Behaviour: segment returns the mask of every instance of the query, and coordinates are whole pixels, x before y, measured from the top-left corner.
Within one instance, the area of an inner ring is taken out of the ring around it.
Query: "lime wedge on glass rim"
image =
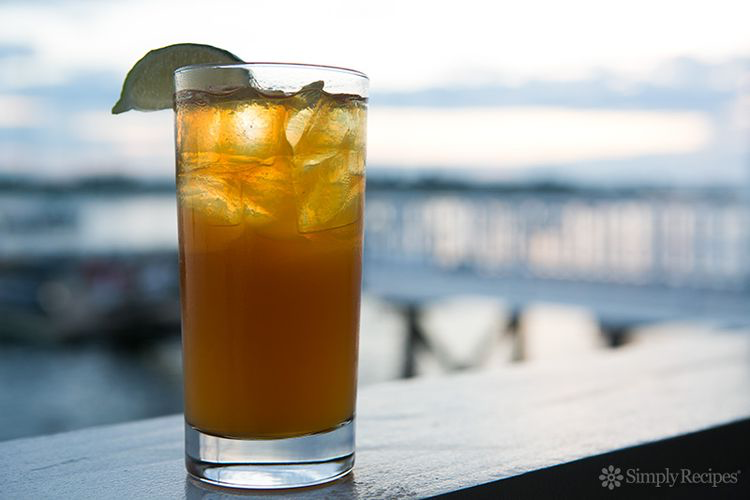
[[[168,46],[150,51],[136,63],[126,76],[119,100],[112,109],[112,114],[118,114],[131,110],[148,111],[173,108],[174,88],[174,71],[180,67],[197,64],[227,64],[244,62],[239,58],[226,50],[207,45],[188,43],[182,43]]]

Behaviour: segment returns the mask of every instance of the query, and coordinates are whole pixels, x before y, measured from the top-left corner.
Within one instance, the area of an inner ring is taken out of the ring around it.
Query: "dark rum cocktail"
[[[177,184],[178,189],[186,422],[200,431],[221,437],[258,439],[300,436],[333,428],[351,419],[354,413],[362,249],[366,99],[353,94],[330,94],[323,90],[323,82],[313,82],[295,93],[263,91],[249,85],[212,91],[183,89],[176,96]]]

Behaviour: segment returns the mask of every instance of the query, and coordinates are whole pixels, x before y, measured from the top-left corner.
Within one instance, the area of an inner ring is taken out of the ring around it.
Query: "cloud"
[[[617,159],[650,155],[671,155],[697,152],[708,146],[712,138],[712,125],[708,116],[694,112],[669,112],[594,110],[534,107],[459,108],[437,109],[393,107],[371,109],[368,121],[368,158],[370,163],[378,166],[447,167],[519,168],[536,165],[565,164],[584,161]]]
[[[169,176],[174,172],[171,114],[109,116],[109,109],[118,96],[124,73],[146,50],[173,42],[198,41],[223,46],[251,60],[291,60],[334,64],[360,68],[372,77],[370,164],[462,166],[471,163],[489,168],[529,168],[550,162],[593,162],[644,155],[687,155],[729,136],[728,128],[746,131],[746,102],[738,101],[733,85],[737,68],[747,69],[746,25],[750,3],[725,1],[701,7],[672,0],[655,3],[645,0],[614,6],[591,0],[573,0],[564,4],[535,1],[497,4],[468,0],[460,5],[436,2],[348,2],[332,0],[290,2],[282,21],[274,4],[266,2],[240,3],[216,0],[210,10],[229,12],[233,15],[209,16],[205,7],[189,0],[165,2],[138,0],[126,3],[70,1],[0,3],[0,55],[6,68],[0,74],[0,106],[0,140],[0,168],[22,170],[28,165],[63,174],[114,172]],[[248,30],[248,17],[263,19]],[[733,58],[733,68],[716,62]],[[664,65],[664,59],[687,56]],[[680,12],[680,23],[674,23],[674,12]],[[710,161],[702,168],[713,173]]]
[[[401,105],[435,107],[502,106],[547,106],[589,108],[618,109],[691,110],[715,111],[720,110],[737,95],[739,81],[750,76],[750,58],[736,58],[718,63],[707,62],[684,57],[664,62],[652,77],[639,80],[629,80],[604,69],[589,77],[572,80],[548,79],[544,80],[534,79],[514,84],[497,83],[469,86],[447,85],[413,91],[391,92],[374,92],[371,101],[374,106],[397,106]]]
[[[498,2],[467,0],[457,3],[426,1],[345,2],[340,0],[290,1],[284,4],[287,15],[281,16],[274,2],[238,2],[215,0],[209,7],[191,0],[161,2],[134,0],[127,2],[41,2],[0,4],[0,17],[3,21],[0,43],[17,43],[34,48],[30,63],[14,69],[14,85],[43,83],[72,77],[78,70],[106,69],[123,74],[147,50],[170,43],[195,41],[220,45],[250,60],[304,61],[354,67],[368,73],[377,89],[408,89],[483,83],[500,78],[578,78],[601,66],[621,74],[648,74],[661,60],[682,56],[715,59],[737,56],[749,50],[746,21],[750,14],[750,3],[744,0],[717,0],[705,2],[635,0],[615,4],[593,0]],[[248,30],[248,19],[256,20]]]
[[[0,128],[27,128],[41,125],[44,121],[44,108],[40,100],[25,96],[0,94]]]
[[[158,160],[168,158],[172,164],[174,157],[174,147],[173,116],[172,112],[132,113],[117,115],[95,111],[76,114],[72,121],[71,127],[78,141],[85,143],[101,144],[113,148],[112,155],[121,155],[123,160],[146,159]]]
[[[33,54],[33,50],[30,46],[21,44],[9,43],[0,43],[0,59],[12,57],[29,56]]]

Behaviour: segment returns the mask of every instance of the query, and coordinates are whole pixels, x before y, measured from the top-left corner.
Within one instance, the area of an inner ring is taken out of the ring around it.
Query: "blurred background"
[[[360,384],[515,364],[567,362],[632,345],[747,328],[750,321],[750,89],[750,3],[742,1],[682,2],[599,2],[591,0],[502,2],[264,2],[121,1],[0,1],[0,440],[181,412],[180,354],[172,112],[109,114],[128,68],[150,49],[178,42],[208,43],[227,49],[248,60],[320,63],[361,69],[371,77],[364,292],[362,319]]]

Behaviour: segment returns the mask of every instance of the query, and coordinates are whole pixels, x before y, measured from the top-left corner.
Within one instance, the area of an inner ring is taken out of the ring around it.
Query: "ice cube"
[[[300,112],[291,120],[287,129],[287,136],[293,148],[295,156],[300,155],[305,157],[309,161],[320,161],[333,155],[338,150],[342,148],[357,148],[358,130],[360,124],[355,113],[347,107],[342,106],[329,96],[323,96],[315,106]]]
[[[232,173],[198,171],[198,173],[179,173],[177,177],[177,190],[181,206],[198,211],[214,225],[236,225],[241,223],[243,214],[243,207],[241,203],[240,184]]]
[[[180,203],[181,237],[187,251],[191,253],[206,253],[220,251],[239,239],[244,231],[241,206],[238,202],[239,184],[233,179],[215,175],[207,175],[202,174],[178,174],[177,185]]]
[[[295,194],[297,207],[297,224],[299,232],[306,233],[331,229],[344,226],[360,220],[362,208],[362,195],[364,179],[362,175],[352,175],[351,164],[358,162],[359,153],[348,150],[343,150],[332,156],[317,163],[312,163],[293,169]]]
[[[298,229],[303,233],[335,228],[356,222],[361,215],[361,196],[364,180],[364,147],[365,121],[364,109],[352,103],[342,102],[333,96],[324,94],[313,107],[298,112],[287,127],[287,137],[293,149],[292,170],[297,207]]]
[[[324,81],[320,80],[306,85],[296,93],[293,95],[295,102],[301,103],[303,107],[310,107],[315,106],[323,95]]]
[[[294,197],[290,166],[288,158],[280,156],[271,165],[257,164],[248,164],[239,174],[241,186],[241,195],[245,220],[253,224],[264,224],[274,220],[278,221],[294,211]]]
[[[297,143],[308,126],[312,123],[311,119],[319,109],[318,104],[323,94],[323,88],[324,82],[320,81],[308,85],[302,88],[299,92],[292,96],[287,100],[289,112],[286,128],[286,137],[290,145],[294,147]]]
[[[285,135],[287,116],[286,107],[279,103],[264,101],[256,101],[242,102],[230,101],[209,106],[189,106],[178,109],[177,126],[177,148],[183,154],[201,154],[214,153],[223,157],[240,156],[255,162],[273,163],[273,158],[278,155],[288,155],[292,152]]]
[[[215,151],[221,130],[221,111],[216,107],[186,106],[177,108],[176,129],[177,150],[184,154],[196,154]]]
[[[277,156],[287,156],[291,154],[291,148],[286,138],[285,132],[287,120],[287,109],[283,104],[268,102],[251,102],[242,104],[230,111],[225,133],[220,143],[220,148],[245,156],[252,161],[261,162],[271,166]]]

